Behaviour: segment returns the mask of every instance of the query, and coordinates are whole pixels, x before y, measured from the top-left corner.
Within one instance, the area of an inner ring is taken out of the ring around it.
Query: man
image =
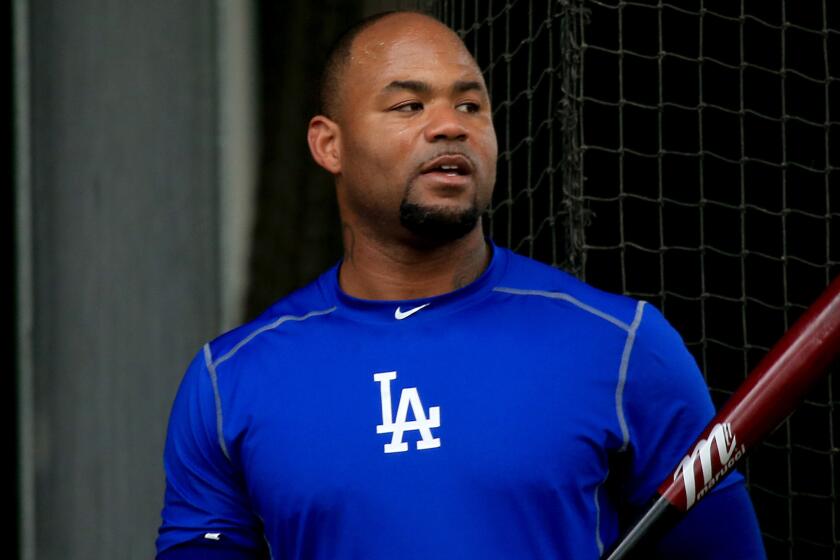
[[[315,282],[278,302],[258,319],[207,344],[190,365],[173,407],[165,454],[167,493],[157,550],[161,559],[204,558],[500,558],[596,559],[619,537],[623,517],[638,512],[714,412],[699,372],[678,336],[652,306],[595,290],[561,272],[487,243],[482,234],[480,215],[491,199],[497,152],[488,93],[479,69],[456,34],[435,20],[415,13],[392,13],[367,20],[350,31],[329,58],[323,81],[323,112],[310,121],[308,140],[315,161],[334,175],[344,235],[345,258]],[[740,478],[729,477],[662,542],[659,553],[671,558],[763,558],[755,517]]]

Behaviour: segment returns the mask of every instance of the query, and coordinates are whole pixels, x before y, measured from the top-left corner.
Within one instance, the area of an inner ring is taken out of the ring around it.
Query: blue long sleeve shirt
[[[167,486],[157,547],[161,558],[213,557],[228,558],[351,559],[507,558],[596,559],[619,537],[621,512],[642,509],[714,413],[705,383],[681,339],[652,305],[594,289],[565,273],[493,246],[493,259],[483,274],[470,285],[444,295],[412,301],[369,301],[349,297],[338,286],[338,264],[310,285],[279,301],[259,318],[206,344],[189,366],[173,406],[164,458]],[[739,474],[722,482],[662,543],[663,554],[681,558],[764,558],[756,519]]]

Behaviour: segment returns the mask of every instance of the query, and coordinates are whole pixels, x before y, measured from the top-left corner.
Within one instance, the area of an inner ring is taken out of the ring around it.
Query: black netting
[[[483,2],[462,0],[437,2],[437,15],[461,33],[487,76],[500,146],[497,192],[488,219],[489,232],[497,241],[523,253],[568,269],[597,286],[653,301],[681,332],[705,374],[719,407],[769,348],[840,269],[840,4],[832,0],[687,0],[675,3],[586,0]],[[824,380],[790,419],[752,454],[745,471],[771,558],[840,558],[840,400],[835,373]]]

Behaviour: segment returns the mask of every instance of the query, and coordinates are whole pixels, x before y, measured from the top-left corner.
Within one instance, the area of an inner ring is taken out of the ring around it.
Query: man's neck
[[[463,238],[444,245],[431,248],[419,248],[413,245],[390,242],[386,244],[345,224],[343,230],[345,251],[339,274],[339,283],[345,293],[361,299],[388,300],[418,299],[447,293],[467,285],[478,277],[488,265],[491,254],[490,249],[483,237],[480,225]]]

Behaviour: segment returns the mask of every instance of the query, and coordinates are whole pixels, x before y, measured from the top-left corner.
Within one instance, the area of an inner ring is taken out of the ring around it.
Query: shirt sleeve
[[[188,543],[177,545],[167,549],[157,556],[157,560],[269,560],[268,552],[242,548],[238,546],[215,542],[193,541]]]
[[[666,477],[672,476],[677,465],[714,415],[715,411],[706,384],[695,362],[679,335],[653,306],[647,304],[642,307],[641,319],[635,332],[631,327],[628,349],[626,375],[621,409],[626,429],[626,448],[628,471],[624,483],[624,494],[629,511],[640,512]],[[691,558],[764,558],[755,512],[744,489],[742,476],[736,471],[718,484],[709,496],[691,510],[697,509],[704,504],[697,515],[690,513],[684,530],[710,542],[718,538],[732,541],[733,556],[691,556]],[[687,552],[696,549],[698,541],[677,539],[670,542],[681,551],[677,554],[673,548],[667,557],[688,558]],[[748,531],[738,535],[737,531]]]
[[[686,516],[672,530],[665,534],[655,548],[657,557],[662,559],[679,558],[683,560],[765,560],[766,556],[754,509],[745,488],[742,483],[738,482],[710,494],[691,508]]]
[[[208,346],[193,359],[181,383],[171,411],[164,453],[164,464],[166,483],[162,521],[157,542],[158,555],[179,545],[196,542],[221,548],[260,551],[265,547],[261,522],[250,506],[245,484],[240,472],[230,460],[220,434],[223,400],[214,388],[215,384],[210,374],[213,368]]]

